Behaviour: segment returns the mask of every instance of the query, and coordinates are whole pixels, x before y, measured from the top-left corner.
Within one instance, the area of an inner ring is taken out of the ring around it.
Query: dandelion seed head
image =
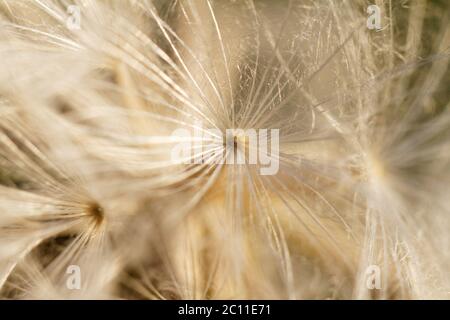
[[[392,1],[377,1],[383,21],[380,31],[367,28],[367,1],[312,1],[306,0],[264,1],[133,1],[32,0],[28,1],[0,1],[0,259],[0,296],[9,298],[62,299],[80,298],[207,299],[386,299],[449,298],[449,212],[446,192],[450,180],[448,90],[449,51],[448,5],[443,1],[408,1],[406,6]],[[380,269],[381,289],[367,287],[367,271]],[[81,268],[80,289],[70,290],[70,265]],[[182,145],[181,161],[173,161],[174,149]],[[276,159],[277,170],[265,176],[260,169],[269,169]],[[245,156],[247,161],[228,161],[233,156]],[[253,151],[258,165],[248,162]],[[267,130],[266,145],[259,134]],[[256,132],[256,146],[249,131]]]

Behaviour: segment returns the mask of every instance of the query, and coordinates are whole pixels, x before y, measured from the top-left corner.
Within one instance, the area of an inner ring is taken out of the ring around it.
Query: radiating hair
[[[136,299],[449,299],[450,285],[450,209],[447,192],[450,187],[450,98],[449,87],[450,6],[447,1],[378,1],[291,0],[273,1],[105,0],[0,0],[0,296],[15,299],[115,298]],[[235,135],[229,144],[215,138],[228,130],[279,130],[279,153],[266,153],[280,165],[275,175],[260,175],[261,164],[216,162],[231,152],[249,153],[247,139]],[[189,142],[188,161],[175,163],[171,157],[175,144]],[[367,26],[373,3],[380,9],[381,27],[378,31]],[[200,140],[173,135],[178,128],[203,133]],[[80,289],[67,286],[72,270],[80,270]]]

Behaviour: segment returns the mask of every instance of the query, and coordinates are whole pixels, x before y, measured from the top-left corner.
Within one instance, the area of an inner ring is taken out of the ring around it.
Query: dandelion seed
[[[413,3],[406,7],[392,1],[379,1],[367,10],[367,1],[226,1],[80,1],[31,0],[27,1],[0,1],[0,269],[0,297],[18,299],[101,299],[105,298],[182,299],[390,299],[448,298],[450,253],[448,191],[450,180],[450,121],[448,88],[449,52],[448,4],[442,1]],[[67,290],[67,266],[79,266],[82,282],[72,277],[69,286],[80,290]],[[379,266],[381,273],[367,277],[371,266]]]

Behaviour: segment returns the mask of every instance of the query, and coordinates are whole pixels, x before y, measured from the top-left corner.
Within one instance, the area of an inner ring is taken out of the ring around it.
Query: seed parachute
[[[342,0],[195,0],[0,0],[0,298],[13,299],[450,299],[450,92],[449,88],[450,4],[447,0]]]

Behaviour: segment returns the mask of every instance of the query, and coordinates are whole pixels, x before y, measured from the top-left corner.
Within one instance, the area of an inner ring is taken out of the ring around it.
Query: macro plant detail
[[[450,207],[448,197],[450,185],[450,25],[450,4],[444,0],[343,0],[6,0],[0,1],[0,298],[9,299],[450,299]]]

